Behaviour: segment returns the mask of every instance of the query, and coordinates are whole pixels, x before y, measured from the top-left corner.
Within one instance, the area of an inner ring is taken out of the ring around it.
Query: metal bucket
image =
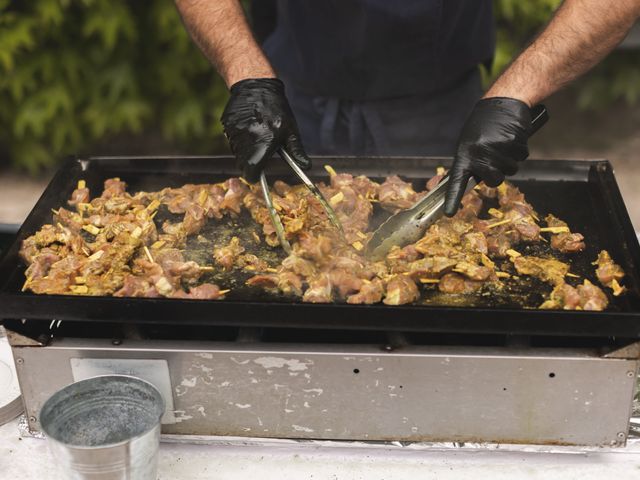
[[[90,378],[70,385],[52,395],[44,404],[40,414],[40,423],[48,438],[49,446],[63,478],[71,480],[155,480],[157,476],[157,465],[160,431],[160,420],[165,408],[162,396],[152,384],[134,377],[121,375],[108,375]]]

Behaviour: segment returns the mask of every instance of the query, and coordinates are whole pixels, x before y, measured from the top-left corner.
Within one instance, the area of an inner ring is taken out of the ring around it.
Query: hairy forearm
[[[271,66],[260,48],[254,39],[241,7],[239,0],[176,0],[177,7],[182,17],[186,27],[194,41],[214,65],[229,87],[238,81],[249,78],[272,78],[276,76]]]
[[[640,0],[565,0],[543,32],[523,51],[487,91],[484,97],[496,97],[501,96],[519,99],[531,106],[542,100],[593,67],[619,43],[640,16]]]

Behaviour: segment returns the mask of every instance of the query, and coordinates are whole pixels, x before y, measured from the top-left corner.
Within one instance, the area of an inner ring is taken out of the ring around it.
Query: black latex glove
[[[265,164],[279,148],[284,148],[302,169],[308,169],[311,165],[300,140],[296,121],[286,98],[283,81],[273,78],[264,78],[260,79],[248,79],[237,82],[230,89],[231,96],[226,106],[221,118],[225,134],[246,180],[253,183],[257,181]]]
[[[532,130],[531,124],[532,118],[530,108],[523,102],[512,98],[497,97],[479,100],[464,126],[458,143],[457,152],[450,173],[450,178],[447,190],[444,213],[448,216],[453,216],[457,210],[470,178],[475,177],[478,181],[483,180],[489,187],[494,187],[504,181],[505,175],[514,175],[518,169],[518,163],[526,159],[529,154],[527,142]]]

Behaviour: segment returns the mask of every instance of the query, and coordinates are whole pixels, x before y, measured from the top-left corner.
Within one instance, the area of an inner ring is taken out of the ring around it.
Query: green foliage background
[[[227,97],[225,85],[190,40],[171,0],[41,0],[19,1],[0,0],[0,158],[31,172],[50,166],[68,154],[92,150],[92,146],[123,134],[160,134],[164,141],[191,152],[207,152],[220,145],[221,126],[218,120]],[[549,17],[560,0],[495,0],[499,31],[495,68],[487,76],[487,81],[504,67],[512,57]],[[580,90],[578,100],[582,108],[601,106],[620,98],[634,104],[640,98],[640,67],[620,52],[605,62]]]

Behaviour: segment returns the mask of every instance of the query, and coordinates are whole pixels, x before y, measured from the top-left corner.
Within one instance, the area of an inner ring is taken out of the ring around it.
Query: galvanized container
[[[67,386],[50,397],[44,404],[40,414],[40,423],[48,438],[49,446],[62,477],[71,480],[155,480],[157,476],[157,462],[160,432],[160,420],[165,408],[162,396],[152,384],[134,377],[121,375],[106,375],[83,380]]]

